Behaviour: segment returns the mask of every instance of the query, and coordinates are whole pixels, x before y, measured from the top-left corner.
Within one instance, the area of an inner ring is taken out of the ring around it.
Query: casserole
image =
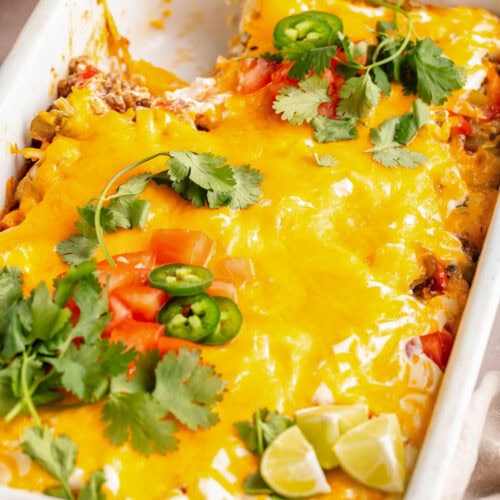
[[[491,282],[493,288],[484,288],[487,299],[486,303],[490,303],[493,296],[493,306],[488,310],[488,314],[484,314],[482,317],[486,324],[486,325],[490,325],[492,321],[492,317],[494,313],[495,303],[495,297],[498,297],[498,288],[495,282],[495,274],[489,274],[488,282]],[[473,364],[474,364],[471,360],[477,359],[473,357],[472,358],[467,345],[467,347],[462,348],[469,353],[467,355],[467,360],[469,364],[469,368],[468,370],[469,374],[474,372]],[[475,346],[474,352],[478,352],[475,350],[479,349],[479,353],[481,352],[481,344],[477,341],[477,337],[474,341],[474,348]],[[476,288],[481,281],[481,272],[480,270],[475,283]],[[458,381],[461,380],[457,374],[455,379],[460,386],[463,387],[464,385],[463,383],[459,383]],[[497,223],[494,221],[492,227],[494,232]],[[486,249],[487,255],[490,251],[490,248],[487,244]],[[485,303],[483,297],[480,297],[480,303],[483,304]],[[426,494],[429,494],[428,486],[426,484],[426,491],[425,489]],[[458,354],[456,349],[454,356],[455,358],[460,355]],[[408,492],[409,496],[411,494],[411,490],[412,486],[410,486],[410,490]],[[478,361],[482,355],[478,354]],[[80,52],[76,51],[74,55],[76,55]],[[38,106],[38,108],[42,108],[45,106]],[[46,16],[46,17],[50,19],[50,16]],[[459,422],[459,419],[454,420]],[[449,374],[448,376],[450,379],[451,377]],[[468,307],[474,307],[473,305]],[[470,384],[468,388],[471,388]],[[435,470],[434,468],[429,470]],[[454,366],[453,364],[449,366]],[[417,472],[419,470],[417,467]],[[444,460],[441,462],[445,462]],[[80,51],[82,50],[77,49]],[[474,304],[474,302],[471,303]],[[476,320],[473,321],[476,322]],[[484,344],[483,347],[484,350]],[[79,14],[74,14],[77,15]],[[62,69],[61,72],[62,74]],[[477,367],[477,362],[476,365]]]

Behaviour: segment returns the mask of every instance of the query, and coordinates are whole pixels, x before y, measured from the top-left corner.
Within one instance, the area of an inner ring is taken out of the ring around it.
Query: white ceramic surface
[[[29,124],[34,114],[48,105],[54,96],[54,84],[65,72],[69,58],[86,52],[96,32],[103,27],[102,7],[97,0],[41,0],[0,70],[0,161],[3,167],[0,171],[0,185],[21,166],[23,160],[11,154],[12,146],[27,144]],[[453,458],[454,450],[483,359],[500,299],[500,211],[497,207],[460,329],[444,379],[432,421],[415,470],[405,496],[406,500],[439,499],[446,487],[445,479]],[[235,7],[229,8],[224,0],[174,0],[167,4],[158,1],[108,0],[120,32],[131,40],[131,52],[134,57],[143,58],[172,70],[187,80],[201,74],[209,74],[217,55],[226,53],[228,40],[235,27],[220,20],[236,15]],[[500,13],[500,0],[435,0],[427,3],[447,5],[468,3]],[[0,487],[0,500],[31,500],[48,498]],[[91,54],[103,66],[106,60],[106,51],[102,47],[98,50],[92,49]],[[151,20],[159,20],[165,23],[165,30],[159,30],[151,25]],[[164,17],[165,4],[174,12],[172,16]]]

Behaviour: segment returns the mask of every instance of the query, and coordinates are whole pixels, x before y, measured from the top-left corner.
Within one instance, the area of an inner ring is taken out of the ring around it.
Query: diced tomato
[[[163,290],[146,286],[127,286],[114,289],[110,294],[110,298],[115,297],[121,301],[123,305],[129,308],[134,319],[145,321],[155,321],[158,313],[167,300],[167,296]]]
[[[98,69],[91,65],[87,65],[85,69],[80,73],[78,75],[75,85],[76,88],[80,88],[86,85],[90,79],[94,76],[99,73]]]
[[[159,229],[154,231],[151,238],[150,245],[151,250],[155,256],[157,264],[177,263],[190,264],[205,266],[213,252],[215,247],[215,242],[204,233],[199,230],[175,229]]]
[[[277,65],[275,70],[271,76],[271,83],[269,87],[269,91],[273,100],[274,100],[282,88],[292,86],[298,86],[298,80],[289,78],[288,75],[289,71],[295,62],[289,61],[285,61]]]
[[[471,135],[473,131],[472,127],[466,117],[460,114],[456,113],[450,111],[450,115],[452,115],[452,122],[453,124],[450,129],[450,133],[453,137],[461,135]]]
[[[237,292],[236,287],[232,281],[221,279],[213,279],[212,283],[206,292],[210,295],[215,296],[222,296],[230,298],[236,302],[237,300]]]
[[[430,287],[431,292],[442,294],[447,290],[448,286],[448,278],[445,267],[436,259],[434,259],[434,271],[432,275]]]
[[[113,267],[106,263],[107,264],[98,264],[97,269],[99,272],[98,279],[101,285],[101,286],[105,286],[107,282],[110,291],[118,288],[136,285],[140,283],[137,283],[138,277],[134,269],[121,267]]]
[[[440,369],[444,371],[449,358],[453,344],[454,338],[451,333],[444,331],[438,331],[421,336],[420,339],[422,344],[423,352],[433,361],[438,365]]]
[[[488,98],[488,110],[487,108],[488,115],[492,118],[496,118],[500,116],[500,76],[497,71],[495,67],[491,66],[489,69],[487,76],[487,87],[486,94]]]
[[[157,349],[159,339],[165,335],[165,326],[159,323],[138,321],[134,319],[123,319],[116,327],[111,330],[109,338],[113,342],[123,341],[129,347],[133,347],[138,351],[143,353],[149,350]]]
[[[276,63],[262,58],[244,58],[238,64],[238,76],[237,91],[243,94],[250,94],[255,92],[266,86],[271,82],[272,76],[275,69]]]
[[[152,251],[138,251],[136,252],[132,252],[124,253],[113,256],[115,263],[120,267],[130,267],[134,269],[151,269],[155,264],[155,257]]]
[[[112,294],[108,298],[109,309],[111,313],[111,319],[103,335],[104,337],[109,336],[110,332],[122,321],[125,319],[132,319],[132,312],[128,306],[122,302],[119,298]]]
[[[178,352],[180,348],[186,347],[190,349],[200,349],[200,345],[190,341],[166,336],[163,336],[158,339],[157,346],[158,350],[162,355],[166,353],[171,350]]]

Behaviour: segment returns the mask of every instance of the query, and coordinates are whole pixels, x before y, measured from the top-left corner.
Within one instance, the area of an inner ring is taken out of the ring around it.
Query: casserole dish
[[[484,248],[482,260],[474,282],[473,294],[471,295],[449,366],[433,420],[429,428],[429,437],[421,452],[421,456],[406,494],[408,498],[438,497],[445,486],[438,478],[445,477],[446,464],[453,453],[453,445],[471,393],[483,354],[488,335],[480,338],[466,332],[478,329],[489,333],[499,298],[498,251],[493,243],[498,240],[498,213],[491,222],[490,237]],[[100,63],[105,64],[107,54],[105,45],[99,43],[99,31],[103,27],[102,4],[83,5],[70,3],[57,8],[42,1],[28,27],[32,30],[37,19],[44,19],[44,29],[65,39],[54,41],[56,50],[48,51],[40,47],[40,57],[33,57],[38,47],[32,47],[29,69],[27,62],[20,66],[9,58],[2,70],[0,81],[5,88],[1,116],[16,117],[12,120],[4,120],[8,124],[5,130],[6,141],[2,142],[4,158],[12,163],[11,147],[13,143],[26,144],[26,135],[34,110],[45,108],[51,99],[43,91],[25,111],[11,108],[27,90],[28,72],[33,70],[33,60],[40,75],[40,89],[50,88],[55,74],[63,75],[69,58],[88,51],[89,40],[94,41],[91,55]],[[159,46],[155,39],[158,32],[154,28],[141,30],[140,16],[144,16],[143,28],[152,18],[161,19],[164,13],[145,9],[130,10],[111,3],[110,7],[116,19],[119,32],[132,39],[132,47],[150,48],[151,52],[132,54],[137,57],[145,57],[157,64],[177,71],[175,60],[161,60],[166,51],[155,51]],[[191,69],[180,67],[179,74],[188,80],[197,74],[209,72],[211,64],[207,67]],[[217,55],[225,52],[224,43],[228,37],[223,36],[223,44],[214,48],[212,62]],[[14,86],[9,71],[16,64],[19,80]],[[74,19],[83,19],[74,32]],[[61,47],[68,47],[63,56],[58,51]],[[215,24],[213,20],[208,20],[207,29]],[[203,63],[211,59],[206,55],[202,56]],[[21,37],[18,47],[26,47]],[[197,28],[196,35],[201,35],[204,31]],[[135,45],[135,39],[145,41]],[[135,23],[127,25],[133,18]],[[178,12],[173,4],[172,11]],[[435,489],[431,492],[430,483]],[[29,60],[21,55],[23,61]],[[204,36],[200,39],[213,38]],[[132,31],[131,26],[138,30]]]

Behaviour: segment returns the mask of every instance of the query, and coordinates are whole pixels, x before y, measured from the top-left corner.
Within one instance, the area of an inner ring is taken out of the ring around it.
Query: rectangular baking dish
[[[57,80],[64,76],[70,58],[86,53],[102,67],[109,67],[109,55],[102,34],[105,28],[104,8],[100,0],[40,0],[0,71],[0,185],[4,185],[9,177],[16,174],[22,166],[23,159],[12,151],[29,143],[28,133],[31,120],[38,111],[46,108],[55,97]],[[446,371],[430,425],[405,497],[409,500],[438,499],[443,495],[471,395],[474,389],[500,300],[500,209],[498,204],[488,234],[451,358]],[[130,49],[134,58],[147,60],[170,70],[188,81],[196,76],[209,74],[218,55],[228,52],[228,40],[236,33],[238,9],[236,3],[223,0],[173,0],[167,4],[159,0],[150,0],[141,3],[131,0],[109,0],[108,4],[120,33],[130,40]],[[500,7],[496,0],[434,0],[436,6],[466,4],[486,8],[500,15]],[[26,500],[48,497],[0,487],[0,497],[4,500]],[[166,29],[157,29],[162,22]],[[172,14],[166,15],[166,5]]]

